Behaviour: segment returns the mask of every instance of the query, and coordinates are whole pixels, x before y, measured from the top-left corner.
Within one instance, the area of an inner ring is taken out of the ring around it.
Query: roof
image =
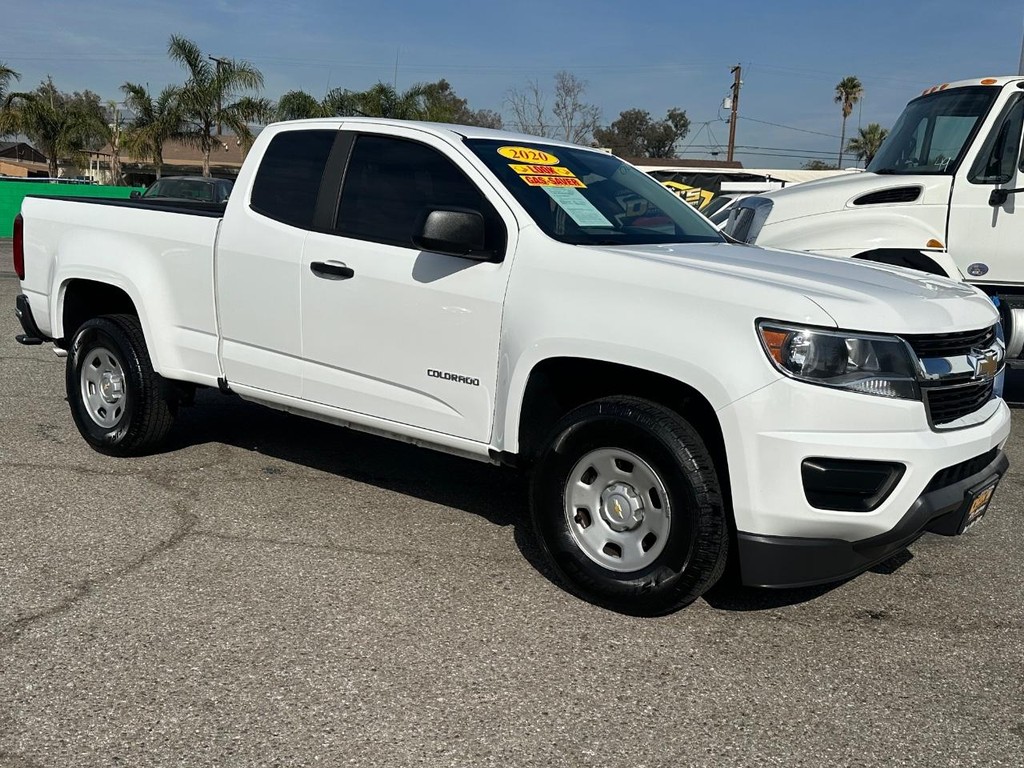
[[[1024,82],[1024,75],[1017,75],[1015,76],[981,77],[945,83],[937,84],[925,89],[920,95],[925,95],[935,92],[955,88],[982,85],[987,85],[1001,87],[1014,82]]]
[[[335,117],[299,120],[271,124],[268,128],[300,125],[337,128],[344,124],[359,124],[411,128],[423,131],[449,140],[454,136],[475,139],[488,139],[513,142],[541,144],[579,148],[581,146],[570,142],[510,131],[463,125],[418,121],[400,120],[389,118],[355,117]],[[586,149],[595,149],[591,147],[582,147]]]

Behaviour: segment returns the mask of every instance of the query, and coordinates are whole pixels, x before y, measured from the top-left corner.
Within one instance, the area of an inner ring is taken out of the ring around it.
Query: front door
[[[1004,200],[992,199],[992,192],[1024,186],[1024,173],[1021,169],[1021,138],[1024,125],[1024,93],[1015,92],[999,112],[992,126],[981,141],[981,148],[974,161],[962,164],[953,183],[948,228],[948,250],[968,281],[988,284],[1015,283],[1024,281],[1024,192],[1006,194]]]
[[[333,226],[326,232],[311,232],[305,241],[301,274],[304,399],[399,423],[481,442],[489,440],[497,374],[503,301],[515,238],[515,221],[507,208],[479,173],[453,161],[453,149],[435,137],[412,128],[388,128],[388,136],[367,130],[355,134]],[[487,226],[487,246],[499,260],[491,262],[440,254],[416,248],[411,239],[429,209],[453,206],[482,212]]]

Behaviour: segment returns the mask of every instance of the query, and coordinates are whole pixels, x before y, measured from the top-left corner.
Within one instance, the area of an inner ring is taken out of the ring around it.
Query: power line
[[[812,130],[799,128],[778,123],[741,116],[740,119],[786,129],[799,132],[823,136],[831,138],[840,138],[840,136]]]

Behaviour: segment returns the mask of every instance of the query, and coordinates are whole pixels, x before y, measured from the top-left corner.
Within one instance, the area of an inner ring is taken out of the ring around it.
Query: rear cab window
[[[306,229],[312,228],[321,183],[332,148],[339,135],[338,129],[284,130],[272,139],[257,169],[250,198],[250,208],[258,213],[286,224]]]

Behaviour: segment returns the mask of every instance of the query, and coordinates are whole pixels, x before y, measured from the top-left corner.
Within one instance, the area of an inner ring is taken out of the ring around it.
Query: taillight
[[[14,270],[20,280],[24,280],[25,276],[24,255],[24,224],[22,215],[19,212],[14,219],[13,232],[13,262]]]

